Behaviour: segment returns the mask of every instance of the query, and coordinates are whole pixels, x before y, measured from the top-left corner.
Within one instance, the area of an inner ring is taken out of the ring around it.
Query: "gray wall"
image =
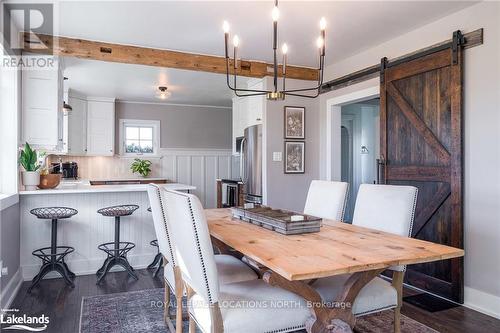
[[[20,226],[19,205],[18,203],[0,211],[0,257],[3,262],[3,266],[8,268],[8,275],[1,278],[0,283],[2,284],[0,288],[3,291],[6,285],[7,285],[19,268],[20,262]]]
[[[264,130],[263,141],[265,160],[263,167],[263,171],[265,174],[265,193],[267,193],[267,204],[273,207],[288,209],[296,211],[303,211],[308,190],[311,181],[315,179],[319,179],[319,100],[286,96],[286,101],[266,101],[266,105],[264,115]],[[305,143],[305,174],[284,174],[284,162],[285,158],[284,153],[284,105],[305,107],[306,136]],[[287,88],[290,89],[304,87],[310,87],[315,84],[312,82],[292,80],[287,80]],[[272,162],[272,156],[273,152],[283,152],[283,162]],[[269,77],[266,82],[268,87],[272,84]]]
[[[119,141],[118,137],[119,133],[119,119],[130,119],[159,120],[161,129],[161,148],[195,148],[218,149],[231,149],[232,127],[232,110],[228,108],[221,108],[197,106],[186,106],[154,104],[126,103],[117,101],[116,106],[116,140],[117,146]]]

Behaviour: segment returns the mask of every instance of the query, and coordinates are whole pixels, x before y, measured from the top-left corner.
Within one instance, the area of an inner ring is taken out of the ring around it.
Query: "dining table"
[[[409,265],[430,262],[464,256],[464,250],[448,246],[336,221],[323,219],[319,232],[291,235],[283,235],[276,232],[234,217],[230,208],[205,209],[209,231],[214,245],[221,253],[238,253],[242,255],[259,270],[264,280],[271,285],[280,287],[295,293],[305,299],[311,312],[311,316],[304,325],[309,333],[344,332],[352,332],[356,319],[352,311],[352,305],[361,289],[374,278],[392,266]],[[318,279],[341,274],[350,274],[336,300],[323,300],[316,290],[312,287],[312,283]]]

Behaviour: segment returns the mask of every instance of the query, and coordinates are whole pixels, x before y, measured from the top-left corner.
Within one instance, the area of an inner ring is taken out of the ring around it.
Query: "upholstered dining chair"
[[[410,237],[413,223],[418,191],[417,187],[409,186],[381,185],[362,184],[359,189],[354,211],[353,225],[365,227],[404,236]],[[361,316],[394,308],[394,332],[400,332],[400,311],[402,303],[402,291],[405,266],[396,266],[388,268],[393,272],[392,284],[377,276],[361,290],[352,306],[354,316]],[[319,279],[313,283],[313,286],[320,295],[324,301],[335,301],[344,284],[351,274],[345,274],[326,278]]]
[[[148,193],[155,230],[158,241],[159,250],[164,257],[165,304],[164,318],[171,331],[173,331],[169,313],[170,297],[170,290],[174,293],[177,302],[176,323],[176,332],[182,332],[182,297],[184,294],[184,288],[174,250],[173,244],[174,240],[171,233],[165,205],[165,195],[163,190],[156,184],[148,184]],[[257,279],[257,275],[251,268],[241,261],[234,257],[227,255],[215,255],[215,262],[218,272],[218,277],[221,283],[229,283]]]
[[[343,221],[348,194],[349,184],[345,182],[326,181],[318,180],[313,180],[310,185],[304,209],[304,214],[312,215],[314,216],[337,221]]]
[[[203,333],[232,333],[290,332],[304,328],[306,320],[310,315],[306,302],[302,298],[295,294],[280,288],[271,286],[262,280],[253,280],[228,284],[221,284],[220,280],[205,215],[200,202],[196,196],[172,191],[166,191],[167,208],[169,219],[178,223],[172,223],[172,233],[175,240],[174,245],[179,267],[188,292],[188,305],[190,318],[189,325],[189,332],[194,332],[197,325]]]

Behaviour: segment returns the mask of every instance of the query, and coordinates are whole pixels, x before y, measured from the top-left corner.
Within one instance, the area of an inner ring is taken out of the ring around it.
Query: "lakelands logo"
[[[24,330],[34,332],[40,332],[46,330],[48,326],[49,322],[49,317],[43,314],[39,316],[33,316],[10,314],[0,314],[0,325],[8,325],[3,327],[2,326],[2,330]],[[18,312],[15,310],[8,310],[5,312]]]

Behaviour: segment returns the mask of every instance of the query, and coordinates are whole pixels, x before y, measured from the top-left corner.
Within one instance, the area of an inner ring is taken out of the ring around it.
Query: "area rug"
[[[80,333],[161,333],[170,332],[163,320],[163,302],[164,298],[163,289],[159,288],[131,292],[103,295],[83,298],[81,307],[80,328]],[[384,333],[393,331],[393,312],[385,311],[378,314],[361,317],[357,320],[355,332],[364,333]],[[401,327],[403,333],[437,333],[439,332],[403,315],[401,315]],[[183,332],[187,332],[188,324],[186,320],[183,324]],[[175,299],[172,295],[173,304],[171,313],[175,313]],[[306,331],[299,331],[296,333],[303,333]]]

